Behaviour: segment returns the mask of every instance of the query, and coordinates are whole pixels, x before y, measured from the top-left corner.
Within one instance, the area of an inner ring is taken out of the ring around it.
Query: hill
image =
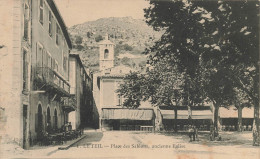
[[[115,64],[118,65],[122,64],[126,65],[140,69],[145,66],[146,56],[142,54],[146,47],[151,46],[156,40],[160,38],[161,34],[160,32],[156,32],[150,27],[146,24],[144,20],[138,19],[134,19],[131,17],[112,17],[110,18],[102,18],[95,21],[91,21],[76,25],[69,28],[69,32],[73,43],[73,52],[79,52],[82,58],[84,65],[89,68],[93,70],[97,69],[99,65],[99,61],[98,42],[102,40],[107,33],[109,36],[109,40],[115,44]]]

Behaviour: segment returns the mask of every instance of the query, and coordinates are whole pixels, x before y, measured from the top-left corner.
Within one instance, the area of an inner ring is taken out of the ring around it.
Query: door
[[[23,148],[26,149],[28,148],[28,143],[29,145],[28,140],[27,126],[28,122],[27,117],[28,112],[27,114],[28,108],[28,106],[27,105],[23,105]]]

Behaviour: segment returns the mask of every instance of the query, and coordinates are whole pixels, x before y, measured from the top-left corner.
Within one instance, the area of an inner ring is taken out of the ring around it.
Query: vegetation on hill
[[[118,18],[112,17],[110,18],[104,18],[76,25],[69,28],[69,33],[70,33],[73,45],[73,52],[78,52],[83,60],[83,64],[87,67],[94,71],[98,69],[99,63],[99,56],[98,43],[103,40],[105,35],[108,34],[109,36],[109,40],[115,44],[114,52],[115,54],[115,65],[119,65],[123,64],[137,69],[142,69],[146,64],[146,56],[142,54],[146,48],[153,45],[154,41],[160,39],[161,33],[155,31],[150,27],[142,20],[138,19],[134,19],[130,17],[122,17]]]

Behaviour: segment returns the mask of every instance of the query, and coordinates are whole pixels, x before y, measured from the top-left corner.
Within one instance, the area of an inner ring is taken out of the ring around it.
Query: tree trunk
[[[242,132],[243,127],[242,126],[242,109],[244,109],[240,106],[236,107],[238,108],[238,121],[237,130],[238,132]]]
[[[219,105],[215,104],[214,105],[215,109],[214,114],[214,130],[213,134],[214,133],[213,135],[213,139],[214,141],[217,136],[218,138],[219,129],[218,125],[219,121]]]
[[[259,101],[258,103],[255,99],[254,106],[254,116],[253,127],[253,131],[252,129],[253,133],[253,146],[258,146],[260,145],[260,141],[259,126]]]
[[[177,126],[177,107],[175,107],[174,110],[175,117],[174,120],[174,131],[177,132],[178,131]]]

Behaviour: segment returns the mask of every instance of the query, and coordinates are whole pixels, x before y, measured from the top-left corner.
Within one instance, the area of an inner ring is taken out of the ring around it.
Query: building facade
[[[74,129],[82,128],[87,127],[92,127],[92,109],[93,111],[92,104],[92,81],[91,77],[86,71],[83,64],[82,63],[79,54],[73,54],[71,53],[69,57],[69,66],[70,70],[69,74],[70,80],[70,98],[74,100],[75,104],[76,110],[70,113],[69,116],[69,122],[71,122]]]
[[[7,15],[11,15],[11,18],[3,18],[5,23],[1,27],[7,30],[2,37],[5,37],[3,51],[1,48],[1,56],[3,56],[1,70],[1,86],[6,86],[1,91],[1,108],[3,108],[6,117],[5,131],[8,137],[7,138],[16,142],[23,147],[26,148],[37,143],[42,135],[46,132],[47,124],[51,125],[53,131],[60,129],[68,119],[68,112],[74,109],[73,105],[69,105],[69,109],[64,103],[64,97],[70,97],[69,72],[69,54],[72,47],[70,39],[64,22],[53,0],[12,0],[5,3],[3,8]],[[2,78],[4,74],[6,78]]]
[[[142,104],[138,109],[128,109],[123,107],[124,98],[117,93],[117,89],[119,89],[120,84],[124,82],[125,75],[136,70],[129,67],[123,66],[114,66],[114,44],[108,40],[107,34],[104,40],[99,43],[100,71],[93,73],[93,98],[94,96],[93,105],[93,121],[96,128],[100,128],[103,130],[139,130],[143,127],[154,127],[154,113],[153,108],[150,107],[142,108]]]
[[[2,35],[0,39],[1,46],[0,53],[0,61],[1,65],[0,78],[0,83],[1,87],[0,92],[0,99],[1,115],[3,115],[3,119],[1,125],[3,124],[1,136],[6,140],[11,140],[26,148],[29,146],[29,113],[30,105],[29,101],[30,97],[30,73],[31,69],[30,65],[31,61],[31,17],[30,19],[31,11],[31,0],[12,0],[10,1],[2,1],[1,8],[1,18],[2,22],[0,28]]]

